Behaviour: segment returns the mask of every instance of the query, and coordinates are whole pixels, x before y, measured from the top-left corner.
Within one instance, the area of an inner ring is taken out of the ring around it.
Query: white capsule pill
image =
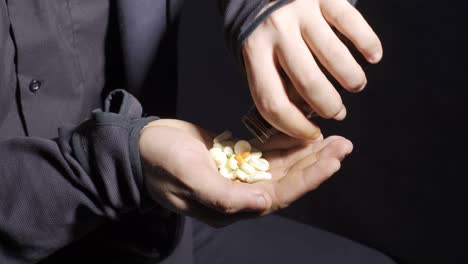
[[[257,160],[264,164],[269,168],[270,166],[269,162],[265,159],[263,158],[261,158]]]
[[[222,176],[228,179],[233,180],[237,177],[235,176],[233,171],[228,168],[224,166],[220,168],[219,171]]]
[[[266,160],[262,158],[258,159],[252,158],[251,160],[250,158],[249,164],[259,171],[263,171],[264,172],[268,170],[269,168],[269,162]]]
[[[271,173],[267,172],[258,172],[258,171],[251,175],[245,180],[249,183],[253,183],[258,181],[267,180],[271,180],[272,178],[272,177]]]
[[[221,149],[217,148],[213,148],[209,150],[211,157],[215,160],[216,164],[218,167],[219,169],[221,166],[225,166],[227,162],[227,156]]]
[[[213,148],[216,148],[223,149],[223,145],[219,143],[214,143],[213,146]]]
[[[262,156],[262,152],[258,151],[253,151],[252,149],[252,152],[250,154],[250,158],[253,159],[260,159]]]
[[[229,159],[228,163],[228,167],[232,170],[237,170],[239,167],[238,161],[237,160],[235,156],[236,155],[232,155]]]
[[[272,174],[269,172],[256,172],[256,173],[255,177],[260,178],[266,180],[271,180],[272,178]]]
[[[216,143],[221,143],[219,142],[225,141],[232,138],[232,134],[231,132],[227,130],[215,137],[213,141]]]
[[[229,146],[225,146],[222,148],[224,153],[229,157],[234,154],[234,153],[233,149]]]
[[[209,150],[210,154],[213,158],[219,155],[223,154],[225,155],[221,149],[219,148],[212,148]]]
[[[250,175],[251,174],[255,173],[256,171],[256,170],[253,166],[248,163],[244,163],[240,166],[241,170]]]
[[[241,154],[245,152],[250,152],[251,150],[251,146],[249,142],[245,140],[239,140],[234,146],[234,147],[235,154]]]
[[[249,175],[245,173],[245,172],[240,169],[237,169],[234,173],[237,178],[242,181],[246,181],[247,179],[248,177],[249,179]]]

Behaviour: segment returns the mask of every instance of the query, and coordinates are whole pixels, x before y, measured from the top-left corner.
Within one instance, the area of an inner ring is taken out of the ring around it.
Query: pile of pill
[[[230,131],[226,131],[215,137],[213,141],[213,146],[209,151],[211,156],[214,160],[221,175],[233,181],[238,180],[243,182],[252,183],[263,180],[269,180],[273,177],[268,171],[270,166],[268,161],[262,157],[262,152],[252,147],[249,142],[244,140],[234,141],[232,138],[232,134]]]

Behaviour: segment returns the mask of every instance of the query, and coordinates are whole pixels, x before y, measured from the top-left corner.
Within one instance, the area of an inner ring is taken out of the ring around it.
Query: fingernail
[[[378,52],[374,53],[371,57],[370,55],[369,62],[372,63],[376,63],[380,61],[382,57],[382,53],[381,52]]]
[[[264,197],[262,196],[258,196],[257,199],[257,204],[259,208],[266,208],[266,201]]]
[[[360,92],[364,90],[364,89],[367,85],[367,80],[365,84],[364,84],[355,91]]]

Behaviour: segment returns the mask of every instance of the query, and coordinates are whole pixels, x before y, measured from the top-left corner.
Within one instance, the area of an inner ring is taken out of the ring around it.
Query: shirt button
[[[38,91],[41,87],[41,82],[38,80],[34,79],[30,82],[29,86],[29,90],[34,93]]]

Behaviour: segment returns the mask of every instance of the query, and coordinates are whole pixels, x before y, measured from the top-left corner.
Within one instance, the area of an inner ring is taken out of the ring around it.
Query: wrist
[[[135,180],[139,187],[140,193],[140,211],[144,212],[154,207],[154,203],[153,199],[149,196],[145,181],[146,169],[147,166],[144,161],[146,156],[142,150],[142,146],[146,145],[143,141],[147,137],[143,131],[145,127],[155,121],[156,117],[148,117],[139,119],[136,124],[133,125],[133,128],[130,132],[130,141],[131,163],[134,176]]]

